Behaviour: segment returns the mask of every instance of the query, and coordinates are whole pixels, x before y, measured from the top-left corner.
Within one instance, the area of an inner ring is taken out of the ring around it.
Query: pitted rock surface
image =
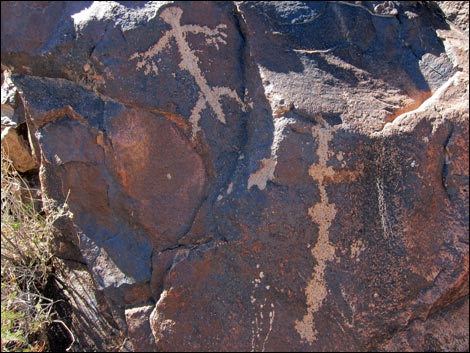
[[[75,320],[82,333],[81,349],[116,347],[137,351],[265,351],[468,350],[469,179],[468,34],[447,21],[464,16],[465,6],[455,18],[435,2],[256,2],[9,2],[2,2],[2,68],[19,105],[5,101],[5,110],[27,125],[32,157],[38,161],[42,192],[59,203],[67,202],[74,217],[57,222],[63,234],[58,240],[58,256],[89,270],[87,312],[97,316],[96,326]],[[75,314],[79,318],[81,301],[76,301]],[[101,335],[112,326],[113,336]],[[85,333],[97,329],[99,336]]]

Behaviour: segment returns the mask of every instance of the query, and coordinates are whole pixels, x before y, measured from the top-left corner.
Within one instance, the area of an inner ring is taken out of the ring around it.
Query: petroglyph
[[[383,182],[381,177],[377,177],[376,181],[378,200],[378,206],[380,215],[384,238],[387,239],[391,238],[393,236],[392,229],[391,225],[389,221],[389,213],[387,208],[387,204],[385,200]]]
[[[332,127],[319,116],[315,117],[319,124],[314,126],[312,130],[313,137],[317,139],[318,143],[317,155],[319,160],[317,164],[312,164],[309,170],[309,174],[313,180],[317,182],[320,193],[320,201],[310,208],[308,212],[312,220],[318,227],[318,238],[316,243],[311,249],[311,253],[315,260],[316,264],[312,276],[307,285],[305,292],[306,296],[307,312],[301,321],[297,320],[295,327],[301,338],[312,344],[316,340],[318,332],[315,327],[314,315],[321,307],[328,293],[328,289],[325,277],[325,271],[328,262],[339,260],[335,253],[335,248],[329,239],[329,229],[336,216],[337,211],[334,203],[330,202],[326,188],[327,185],[354,181],[362,174],[362,165],[357,171],[350,171],[346,170],[336,171],[331,167],[327,166],[328,161],[332,153],[328,147],[329,142],[333,140],[333,133],[337,130],[338,126]],[[342,153],[336,156],[342,159]]]
[[[189,120],[192,126],[192,135],[194,139],[200,128],[199,123],[202,111],[208,106],[212,109],[216,117],[221,123],[225,124],[226,120],[221,103],[221,97],[224,96],[234,99],[244,110],[245,106],[235,91],[227,87],[210,87],[199,66],[199,59],[191,48],[187,40],[187,33],[197,34],[201,33],[205,35],[206,39],[206,44],[213,45],[219,50],[219,44],[227,44],[226,40],[227,34],[222,31],[228,27],[223,23],[212,29],[206,26],[192,25],[181,25],[181,19],[183,12],[179,7],[170,7],[161,12],[160,17],[171,26],[171,29],[165,32],[163,36],[145,52],[135,53],[131,56],[129,60],[138,60],[136,66],[139,70],[143,69],[146,76],[151,74],[158,75],[158,61],[157,56],[164,50],[170,48],[170,42],[175,41],[181,57],[181,61],[178,67],[182,70],[188,71],[194,79],[199,88],[199,95],[198,100],[192,110]]]
[[[350,247],[350,257],[351,259],[355,259],[356,262],[360,262],[360,257],[361,253],[365,250],[366,247],[364,242],[360,239],[358,240],[353,242]]]
[[[258,170],[254,173],[249,176],[248,185],[248,190],[255,185],[261,190],[264,190],[268,181],[274,179],[274,174],[275,168],[277,164],[277,153],[281,143],[285,136],[284,132],[288,125],[295,123],[295,120],[290,118],[281,117],[274,119],[274,128],[273,141],[271,147],[271,157],[260,160],[260,166]]]
[[[250,297],[250,301],[252,305],[252,309],[255,313],[254,319],[251,322],[251,331],[252,335],[251,344],[251,352],[259,351],[264,352],[266,344],[272,331],[272,329],[275,317],[275,307],[273,303],[268,303],[265,292],[263,300],[258,298],[258,292],[263,296],[263,292],[270,291],[270,286],[263,283],[265,276],[263,272],[260,272],[258,278],[255,278],[252,282],[253,286]],[[259,269],[259,265],[257,265],[257,269]]]
[[[388,206],[391,200],[386,197],[387,194],[384,189],[384,184],[385,186],[384,179],[385,177],[383,168],[385,161],[386,157],[386,147],[383,141],[382,141],[379,155],[377,159],[377,174],[376,178],[377,198],[377,202],[384,239],[389,241],[394,237],[390,211]]]
[[[260,160],[260,168],[254,173],[249,176],[248,185],[248,189],[255,185],[261,190],[264,190],[266,186],[268,180],[272,180],[274,177],[274,173],[277,162],[276,158],[270,157],[272,158],[264,159]]]

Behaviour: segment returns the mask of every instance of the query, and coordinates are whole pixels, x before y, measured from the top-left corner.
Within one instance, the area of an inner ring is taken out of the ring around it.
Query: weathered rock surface
[[[468,32],[469,22],[469,3],[466,1],[436,1],[446,16],[448,20],[455,24],[463,30]]]
[[[24,115],[16,100],[17,95],[15,86],[11,80],[11,73],[6,69],[2,75],[1,102],[1,134],[2,152],[11,162],[17,171],[22,172],[27,172],[38,168],[38,162],[33,156],[29,145],[18,130],[18,126],[25,122],[20,120]],[[15,110],[20,111],[15,114]]]
[[[57,223],[64,233],[58,241],[58,256],[88,268],[92,279],[83,280],[93,295],[85,301],[88,315],[95,315],[99,335],[84,335],[80,349],[127,348],[137,351],[261,351],[468,350],[469,216],[468,34],[449,25],[435,2],[2,2],[2,68],[10,69],[32,138],[31,148],[40,164],[42,192],[60,203],[66,200],[74,217]],[[82,331],[91,328],[75,320]]]

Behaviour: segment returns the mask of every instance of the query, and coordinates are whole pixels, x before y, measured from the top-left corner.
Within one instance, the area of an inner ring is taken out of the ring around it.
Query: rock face
[[[265,351],[468,350],[469,218],[468,34],[449,24],[435,2],[18,2],[2,2],[2,69],[8,69],[22,104],[35,158],[39,161],[42,192],[60,203],[67,201],[74,218],[57,222],[63,234],[58,241],[58,256],[76,266],[86,267],[93,278],[86,280],[92,297],[86,302],[96,319],[94,327],[76,319],[82,349],[118,347],[139,351]],[[99,332],[113,331],[113,335],[89,335],[97,326]]]
[[[468,29],[469,23],[469,3],[465,1],[436,1],[446,16],[447,19],[468,33],[469,27]]]
[[[38,166],[37,160],[33,157],[28,144],[22,135],[17,129],[19,125],[24,122],[24,113],[22,107],[18,107],[16,87],[11,80],[11,73],[5,69],[4,75],[2,72],[1,106],[1,135],[2,151],[18,172],[27,172],[31,170],[36,170]],[[15,114],[15,110],[19,111]]]

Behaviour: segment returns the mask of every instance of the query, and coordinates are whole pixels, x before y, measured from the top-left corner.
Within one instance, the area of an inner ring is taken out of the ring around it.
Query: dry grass
[[[53,222],[66,212],[64,206],[58,210],[45,212],[35,205],[42,205],[35,195],[39,195],[39,191],[30,189],[27,183],[14,168],[11,162],[5,158],[2,151],[1,170],[1,341],[1,351],[44,351],[48,349],[47,334],[47,327],[54,319],[52,313],[53,301],[42,295],[52,270],[53,258],[50,245],[54,232]]]

